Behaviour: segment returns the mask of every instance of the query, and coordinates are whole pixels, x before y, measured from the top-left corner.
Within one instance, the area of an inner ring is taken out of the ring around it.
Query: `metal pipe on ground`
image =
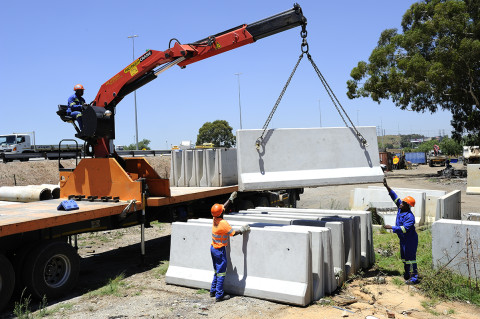
[[[36,201],[47,200],[52,199],[52,191],[48,188],[43,186],[37,185],[30,185],[28,186],[6,186],[0,187],[0,201],[23,202],[31,202]]]

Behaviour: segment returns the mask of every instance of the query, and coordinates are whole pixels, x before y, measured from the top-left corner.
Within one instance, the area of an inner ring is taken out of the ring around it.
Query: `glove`
[[[230,195],[229,200],[231,202],[235,201],[234,200],[237,196],[237,191],[234,192]]]
[[[242,226],[241,227],[240,229],[241,233],[245,233],[250,231],[250,226],[247,224]]]

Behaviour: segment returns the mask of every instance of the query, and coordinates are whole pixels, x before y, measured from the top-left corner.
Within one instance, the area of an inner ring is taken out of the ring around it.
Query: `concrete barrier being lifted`
[[[255,148],[255,143],[262,133],[262,130],[237,130],[238,171],[239,185],[239,191],[269,190],[276,189],[333,185],[367,183],[377,183],[382,181],[384,176],[379,160],[376,132],[376,127],[358,127],[359,132],[363,135],[369,144],[364,147],[351,128],[309,128],[287,129],[272,129],[267,131],[259,149]]]

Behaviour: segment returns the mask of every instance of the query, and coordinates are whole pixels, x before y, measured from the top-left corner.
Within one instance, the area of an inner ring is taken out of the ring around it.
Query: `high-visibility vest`
[[[228,245],[228,240],[229,236],[234,236],[235,232],[231,225],[226,221],[222,219],[221,218],[217,225],[216,226],[214,221],[212,228],[212,246],[217,249]]]

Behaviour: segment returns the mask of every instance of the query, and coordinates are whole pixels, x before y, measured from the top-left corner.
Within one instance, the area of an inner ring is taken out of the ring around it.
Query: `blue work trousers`
[[[407,281],[410,277],[410,275],[416,275],[418,274],[416,258],[416,255],[418,243],[418,236],[416,232],[411,232],[406,236],[402,239],[400,239],[400,250],[401,258],[404,263],[404,268],[405,272],[404,276]],[[410,273],[410,266],[412,266],[412,273]]]
[[[224,294],[223,286],[226,274],[227,266],[227,258],[225,246],[217,249],[211,246],[210,251],[211,249],[211,254],[213,266],[215,272],[212,283],[211,287],[210,292],[215,293],[216,300],[217,299],[221,298]]]

